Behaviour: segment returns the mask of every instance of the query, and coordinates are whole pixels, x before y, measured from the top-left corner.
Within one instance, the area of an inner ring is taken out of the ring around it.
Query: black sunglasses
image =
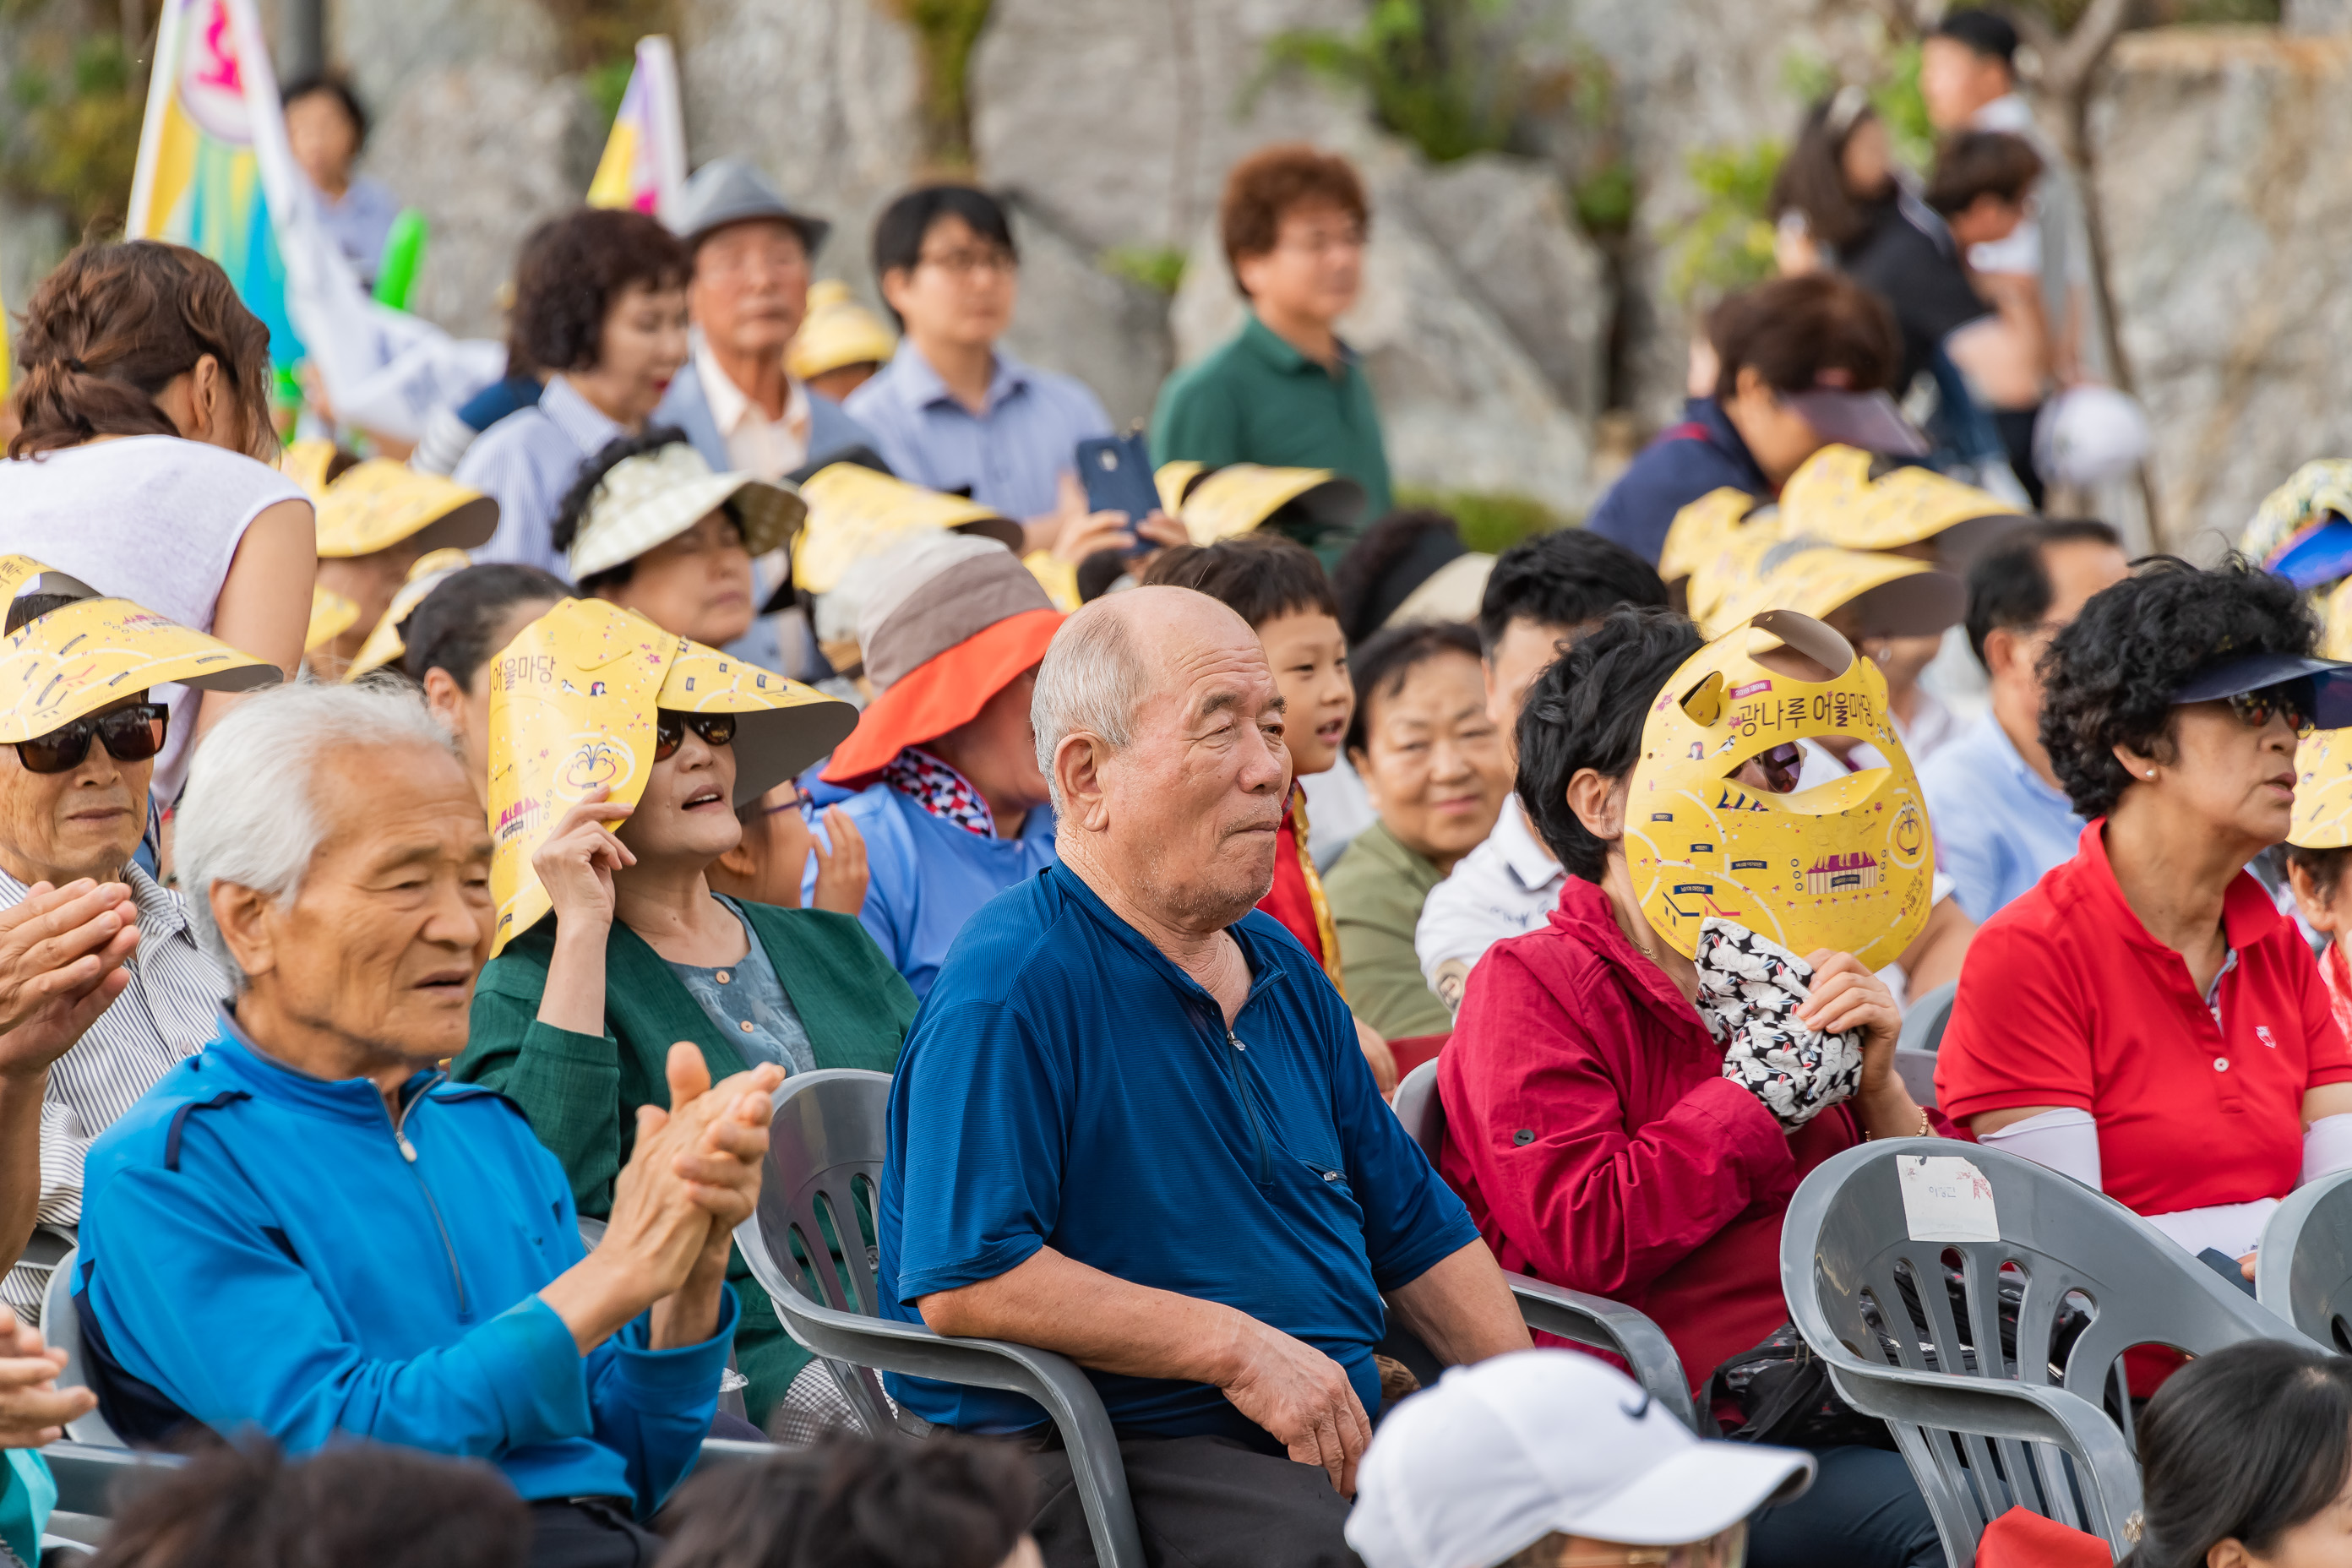
[[[2233,694],[2225,699],[2237,717],[2250,728],[2265,728],[2274,715],[2284,715],[2290,728],[2299,734],[2308,733],[2313,728],[2311,710],[2315,707],[2313,683],[2306,679],[2296,679],[2248,692]]]
[[[1804,756],[1801,748],[1793,742],[1770,748],[1750,759],[1758,769],[1764,790],[1775,794],[1789,794],[1796,789],[1803,769]]]
[[[730,745],[737,729],[738,716],[730,713],[688,713],[670,710],[657,710],[653,760],[657,763],[666,760],[677,752],[683,741],[685,731],[689,729],[713,749]]]
[[[100,741],[112,758],[124,763],[152,759],[165,744],[169,711],[163,703],[141,702],[79,719],[35,739],[15,743],[21,763],[26,771],[46,775],[66,772],[79,766],[87,758],[93,737]]]

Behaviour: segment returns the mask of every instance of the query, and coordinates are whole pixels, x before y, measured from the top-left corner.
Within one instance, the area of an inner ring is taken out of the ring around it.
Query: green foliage
[[[1253,98],[1272,73],[1286,67],[1368,90],[1381,124],[1413,143],[1432,163],[1445,163],[1507,145],[1532,80],[1507,58],[1486,58],[1475,46],[1476,23],[1503,10],[1508,0],[1372,0],[1364,22],[1354,33],[1297,28],[1276,35],[1266,46],[1266,69],[1250,87]]]
[[[1769,137],[1750,145],[1695,149],[1686,159],[1686,170],[1702,200],[1698,210],[1671,234],[1669,244],[1669,288],[1675,300],[1687,302],[1698,292],[1722,293],[1736,290],[1771,277],[1774,270],[1773,229],[1768,213],[1771,186],[1786,153],[1786,144]]]
[[[1104,271],[1171,298],[1181,287],[1188,258],[1184,251],[1172,246],[1117,246],[1105,252],[1098,262]]]
[[[1630,230],[1638,195],[1630,163],[1620,153],[1573,184],[1570,196],[1580,225],[1590,235],[1624,234]]]
[[[963,173],[971,168],[968,73],[971,54],[989,15],[991,0],[897,0],[901,16],[917,32],[920,52],[923,88],[922,112],[924,144],[928,162],[939,173]]]
[[[554,26],[565,68],[596,78],[617,68],[624,88],[637,41],[647,35],[677,33],[677,7],[673,0],[540,0],[543,9]],[[607,93],[593,80],[587,89],[602,109]],[[609,93],[614,112],[617,110],[620,89]]]
[[[83,34],[61,65],[46,70],[29,62],[18,67],[9,81],[9,93],[19,113],[16,128],[0,145],[0,182],[16,196],[62,207],[72,235],[119,229],[126,211],[139,139],[142,105],[134,86],[129,58],[118,35],[109,32]]]
[[[634,56],[591,67],[582,74],[582,89],[595,109],[601,132],[608,133],[617,116],[634,69]]]
[[[1574,525],[1575,520],[1565,517],[1540,500],[1521,494],[1501,491],[1444,490],[1407,484],[1397,489],[1397,504],[1401,507],[1431,508],[1454,517],[1464,543],[1472,551],[1496,554],[1527,538]]]
[[[1923,175],[1932,169],[1938,138],[1928,116],[1919,84],[1921,48],[1916,42],[1904,44],[1890,55],[1887,75],[1871,89],[1872,104],[1888,131],[1894,153],[1898,162]]]

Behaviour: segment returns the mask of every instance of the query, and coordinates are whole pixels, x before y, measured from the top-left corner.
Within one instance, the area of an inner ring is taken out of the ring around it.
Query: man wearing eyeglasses
[[[132,861],[148,822],[148,784],[169,726],[166,709],[144,689],[121,689],[125,670],[210,683],[274,679],[275,672],[215,641],[116,601],[98,601],[82,593],[22,592],[8,606],[0,688],[37,694],[0,709],[0,1258],[17,1259],[36,1225],[66,1230],[80,1221],[84,1160],[90,1144],[157,1080],[212,1037],[225,978],[198,945],[181,901]],[[51,1259],[16,1263],[0,1284],[0,1297],[26,1321],[36,1321]]]
[[[1953,897],[1979,925],[2075,854],[2084,825],[2060,787],[2039,733],[2043,689],[2037,664],[2055,633],[2073,621],[2090,596],[2127,575],[2127,563],[2112,527],[2084,519],[2024,525],[1980,556],[1969,570],[1966,626],[1971,646],[1989,677],[1990,707],[1971,729],[1938,751],[1919,770],[1934,830],[1939,868],[1954,879]]]
[[[1348,161],[1300,143],[1268,147],[1236,165],[1228,176],[1221,208],[1222,237],[1234,280],[1250,309],[1235,337],[1169,380],[1155,408],[1150,445],[1156,463],[1185,458],[1211,466],[1240,462],[1331,469],[1360,481],[1367,491],[1366,521],[1386,515],[1391,505],[1391,479],[1373,393],[1358,354],[1336,335],[1337,322],[1355,303],[1361,283],[1369,211],[1361,183]]]
[[[904,335],[890,363],[846,400],[845,411],[874,434],[880,455],[898,477],[934,489],[959,492],[1025,524],[1024,552],[1053,548],[1072,525],[1125,526],[1118,514],[1088,514],[1074,468],[1077,442],[1111,434],[1111,422],[1096,395],[1076,378],[1023,363],[998,345],[1012,321],[1018,294],[1018,257],[1007,214],[996,198],[975,187],[948,184],[921,187],[895,199],[877,221],[872,255],[882,296]]]

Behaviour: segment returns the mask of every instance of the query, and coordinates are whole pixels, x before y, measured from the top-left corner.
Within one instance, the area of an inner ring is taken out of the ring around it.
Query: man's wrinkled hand
[[[1291,1460],[1322,1467],[1341,1496],[1354,1496],[1356,1466],[1369,1442],[1371,1426],[1345,1370],[1326,1354],[1298,1340],[1237,1312],[1237,1342],[1232,1353],[1235,1371],[1221,1385],[1225,1397],[1244,1415],[1286,1445]]]
[[[0,913],[0,1077],[40,1073],[69,1048],[130,982],[125,964],[140,942],[136,905],[123,883],[99,884],[84,879],[57,889],[37,882],[19,905]]]

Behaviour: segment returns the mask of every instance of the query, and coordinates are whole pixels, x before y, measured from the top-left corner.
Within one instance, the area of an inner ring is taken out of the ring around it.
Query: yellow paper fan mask
[[[601,600],[565,599],[523,630],[492,660],[488,717],[488,824],[495,846],[490,886],[498,911],[493,953],[530,927],[551,908],[530,858],[570,809],[600,785],[616,801],[633,805],[641,799],[655,764],[657,710],[736,713],[734,805],[757,797],[830,752],[856,723],[854,706],[704,646],[669,634],[642,616]]]
[[[357,622],[362,609],[354,600],[324,586],[314,584],[311,609],[303,644],[306,653],[340,636]]]
[[[1853,952],[1868,969],[1892,963],[1915,939],[1927,919],[1932,896],[1933,843],[1919,784],[1887,713],[1884,679],[1834,631],[1808,616],[1775,610],[1717,637],[1680,667],[1652,704],[1628,790],[1623,840],[1632,883],[1651,925],[1679,952],[1695,955],[1703,921],[1712,917],[1732,921],[1801,956],[1820,947]],[[1874,746],[1887,763],[1791,795],[1772,794],[1734,776],[1762,752],[1813,736],[1841,736]],[[1820,680],[1793,676],[1757,657],[1772,658],[1774,641],[1829,674]]]
[[[447,549],[427,552],[412,564],[405,581],[395,592],[385,611],[344,673],[344,681],[354,681],[404,657],[405,649],[400,626],[434,589],[449,576],[471,564],[470,557],[462,550]]]
[[[2296,777],[2291,830],[2286,842],[2299,847],[2314,849],[2337,848],[2352,846],[2352,730],[2315,731],[2300,741],[2295,760]]]
[[[1781,489],[1779,509],[1781,531],[1789,536],[1809,536],[1852,550],[1885,551],[1932,541],[1944,559],[1964,562],[1990,534],[2021,521],[2013,506],[1990,494],[1916,465],[1898,465],[1873,479],[1874,455],[1851,447],[1833,445],[1822,448],[1800,466]]]
[[[1268,467],[1237,462],[1215,469],[1190,484],[1175,514],[1183,522],[1192,543],[1203,546],[1254,531],[1286,506],[1296,505],[1315,527],[1329,531],[1351,527],[1366,504],[1366,492],[1359,482],[1328,469]]]
[[[422,551],[479,548],[497,531],[499,503],[487,495],[436,475],[421,473],[387,459],[372,459],[354,466],[328,487],[318,505],[318,552],[321,557],[346,558],[371,554],[414,538]]]
[[[122,599],[89,597],[42,615],[0,642],[0,745],[33,740],[96,710],[160,685],[175,684],[203,689],[240,692],[279,680],[277,668]],[[72,580],[21,555],[0,559],[0,592],[8,603],[26,591],[63,592]]]

